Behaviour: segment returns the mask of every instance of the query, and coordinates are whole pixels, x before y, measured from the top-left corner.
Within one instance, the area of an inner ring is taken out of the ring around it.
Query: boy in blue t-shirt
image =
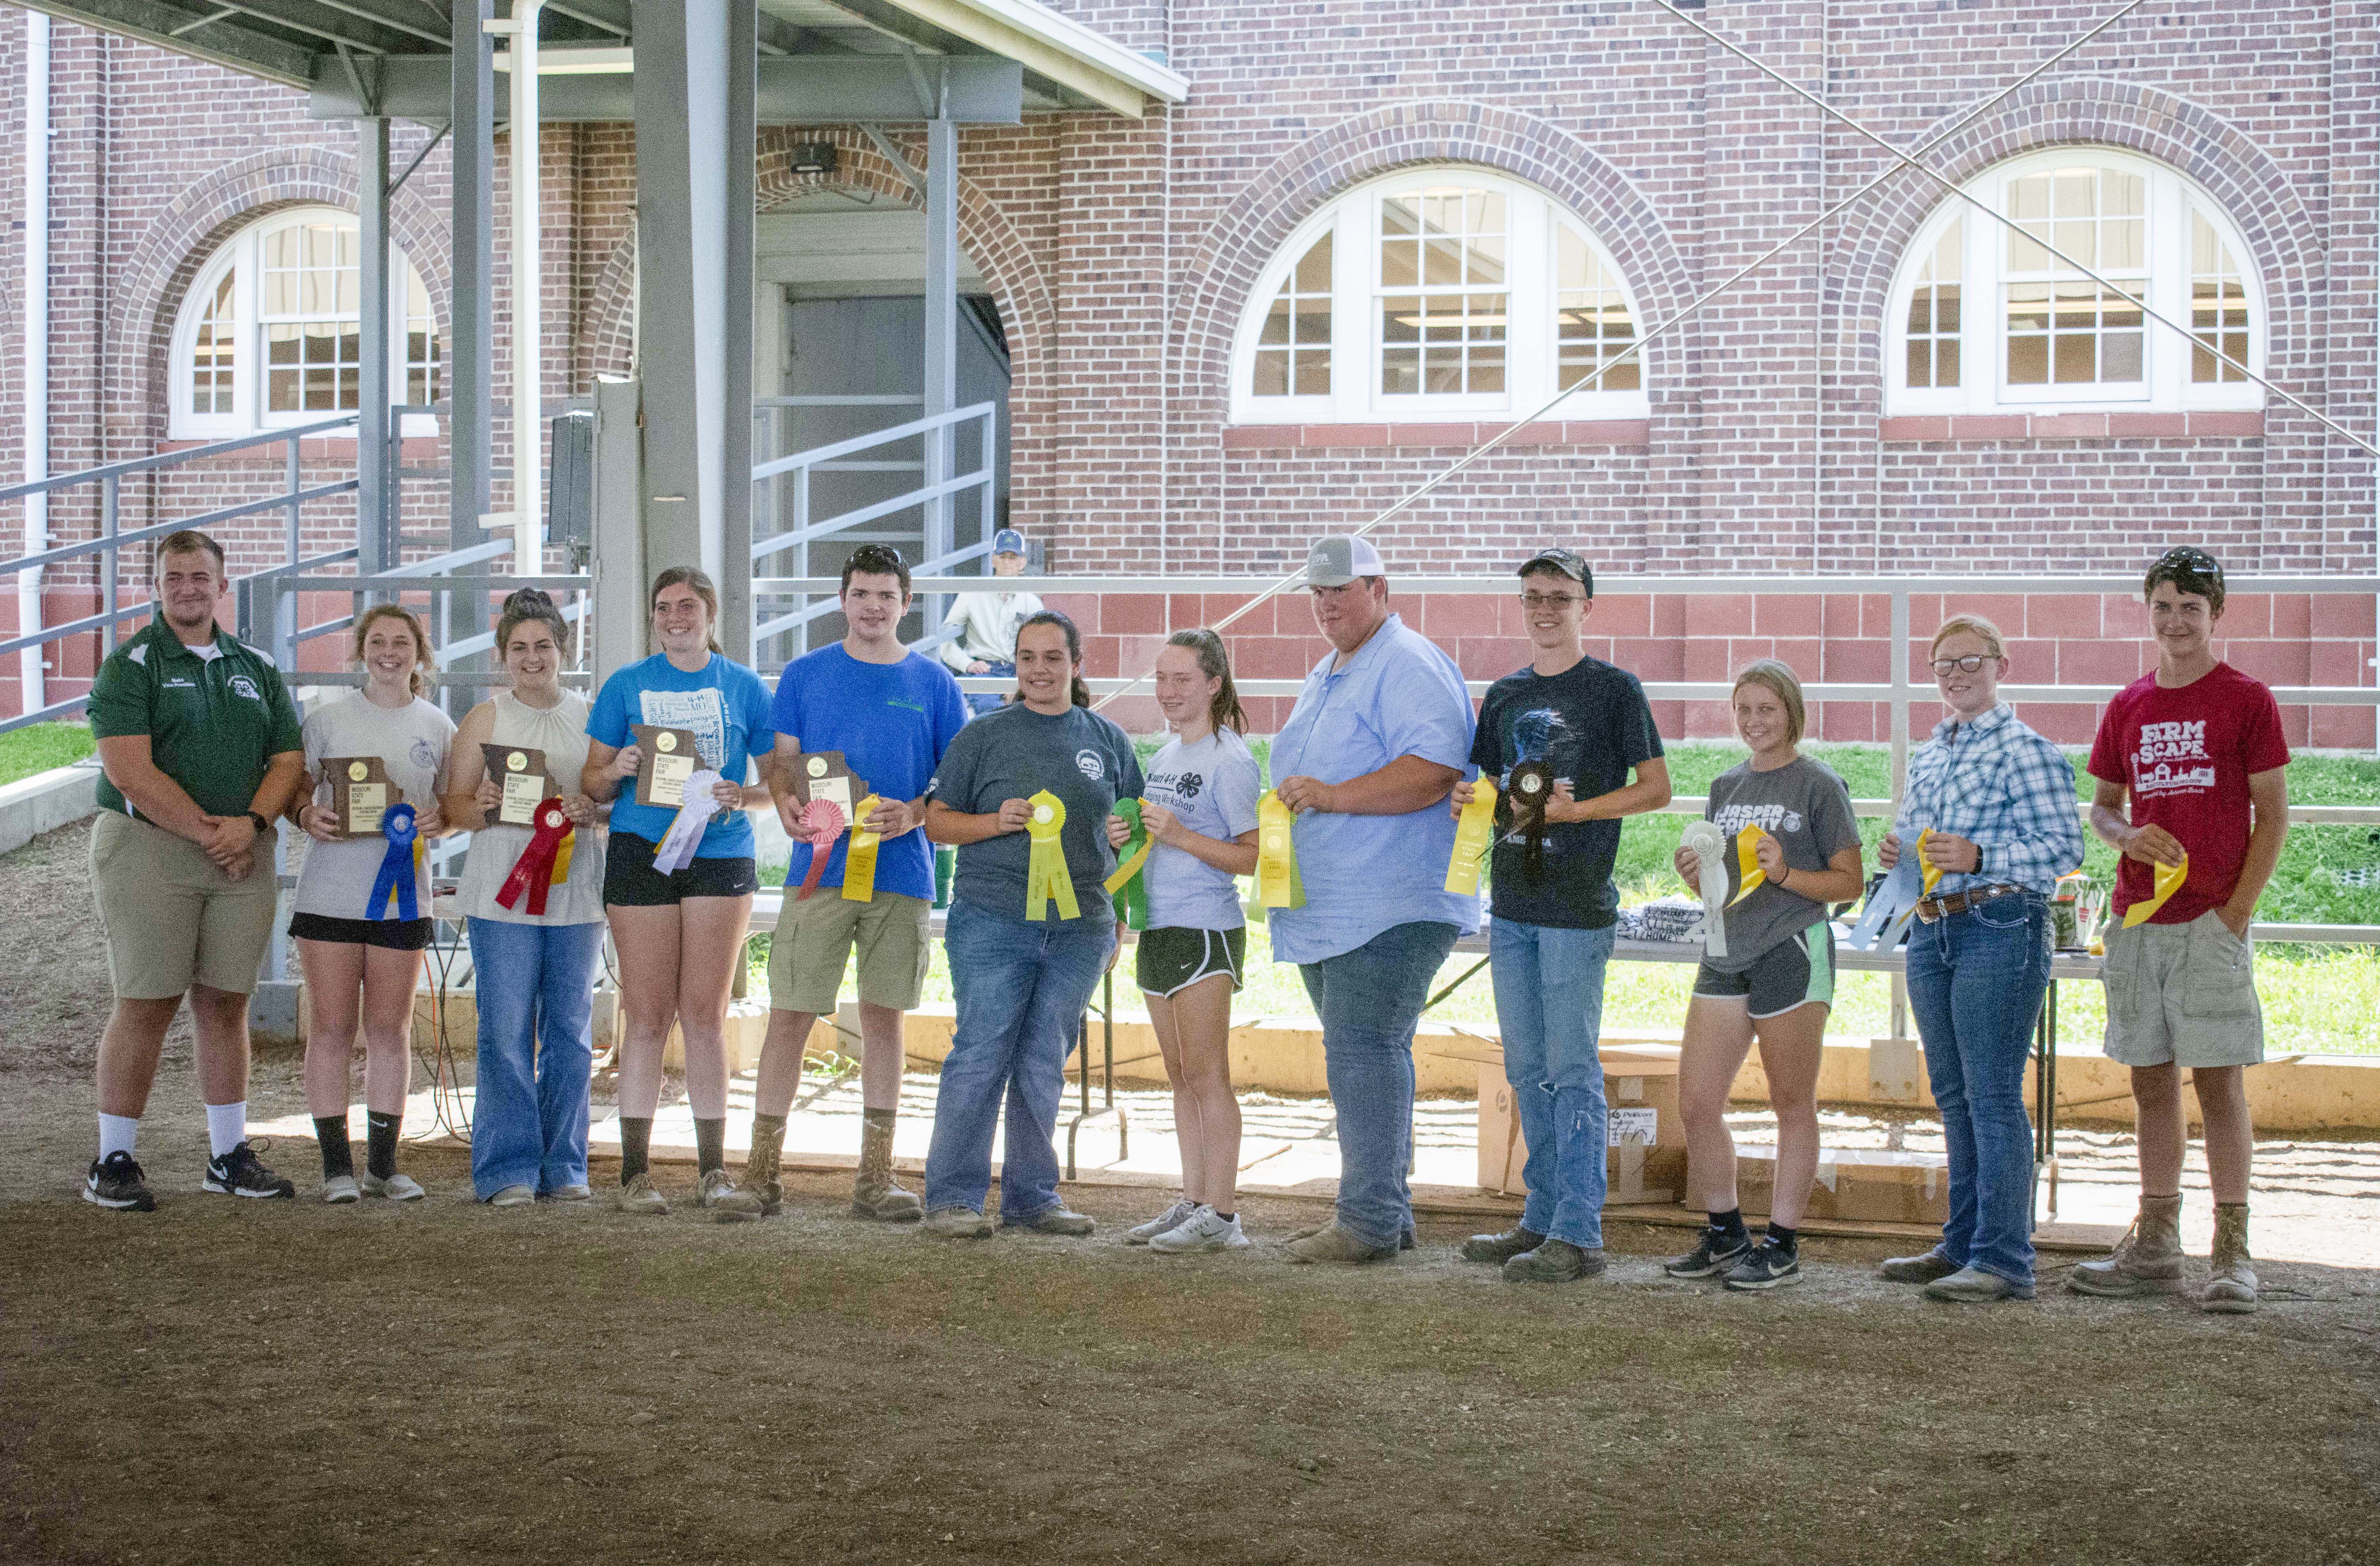
[[[770,963],[771,1017],[756,1081],[756,1114],[745,1184],[772,1214],[783,1205],[778,1171],[787,1115],[798,1086],[807,1039],[818,1015],[832,1015],[847,963],[857,951],[865,1132],[852,1208],[858,1217],[905,1222],[921,1217],[920,1200],[893,1181],[891,1154],[904,1055],[903,1014],[917,1004],[929,959],[929,917],[934,889],[930,846],[920,828],[927,789],[948,746],[970,715],[955,680],[940,663],[905,649],[897,629],[911,602],[909,568],[896,549],[869,543],[856,551],[843,570],[841,601],[848,627],[843,642],[808,653],[783,670],[774,700],[775,753],[766,770],[781,819],[794,840],[785,900],[772,938]],[[864,824],[879,836],[870,897],[863,902],[844,897],[850,832],[835,840],[810,897],[792,894],[808,875],[813,850],[805,834],[795,782],[795,756],[842,751],[855,809],[870,794],[881,800]]]

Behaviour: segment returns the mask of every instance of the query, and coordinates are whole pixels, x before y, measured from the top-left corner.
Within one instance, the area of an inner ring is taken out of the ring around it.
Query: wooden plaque
[[[325,758],[322,767],[332,786],[332,808],[341,836],[351,840],[381,836],[385,811],[402,801],[389,781],[384,761],[378,756],[351,758]]]
[[[685,783],[702,765],[693,731],[646,724],[631,724],[632,734],[643,756],[637,777],[636,802],[640,805],[675,810],[686,803]]]
[[[499,783],[502,797],[495,819],[504,824],[533,827],[537,805],[560,792],[550,776],[545,753],[539,748],[481,743],[488,774]]]
[[[840,807],[846,821],[852,820],[856,805],[868,796],[867,783],[850,772],[842,751],[810,752],[796,753],[790,764],[795,795],[805,806],[814,799],[828,799]]]

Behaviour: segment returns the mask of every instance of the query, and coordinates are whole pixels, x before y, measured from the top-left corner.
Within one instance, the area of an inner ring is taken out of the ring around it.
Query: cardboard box
[[[1669,1204],[1682,1199],[1686,1155],[1679,1108],[1676,1046],[1608,1043],[1601,1050],[1609,1126],[1607,1168],[1609,1203],[1616,1205]],[[1526,1147],[1513,1109],[1512,1089],[1504,1078],[1500,1049],[1484,1045],[1473,1058],[1479,1059],[1478,1178],[1481,1189],[1507,1195],[1525,1195]]]
[[[1817,1172],[1804,1215],[1822,1220],[1938,1224],[1948,1219],[1947,1160],[1944,1155],[1905,1151],[1822,1148]],[[1776,1168],[1775,1147],[1738,1143],[1737,1184],[1739,1203],[1745,1215],[1766,1215],[1772,1211]]]

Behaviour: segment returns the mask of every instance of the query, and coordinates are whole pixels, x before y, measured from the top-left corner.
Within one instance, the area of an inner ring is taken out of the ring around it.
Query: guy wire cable
[[[1541,420],[1573,395],[1595,385],[1609,371],[1640,356],[1646,346],[1660,339],[1832,219],[1862,200],[1910,166],[1932,173],[1912,160],[1932,151],[2144,4],[2146,0],[2127,0],[2119,8],[1987,99],[1964,111],[1909,154],[1886,146],[1900,160],[1643,334],[1581,381],[1562,390],[1351,531],[1352,536],[1363,536],[1406,510],[1528,426]],[[1208,628],[1220,632],[1268,601],[1293,588],[1305,576],[1303,565],[1276,581]],[[1153,674],[1153,663],[1126,686],[1094,702],[1094,712],[1132,692]]]

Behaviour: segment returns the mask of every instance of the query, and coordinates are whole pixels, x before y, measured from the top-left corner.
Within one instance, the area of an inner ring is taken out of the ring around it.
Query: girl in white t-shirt
[[[1245,919],[1236,878],[1256,870],[1260,771],[1242,736],[1246,724],[1220,638],[1210,629],[1176,632],[1158,655],[1155,693],[1174,736],[1148,765],[1143,819],[1154,844],[1144,872],[1148,917],[1136,946],[1136,975],[1171,1080],[1184,1172],[1184,1197],[1158,1218],[1129,1232],[1127,1241],[1170,1254],[1245,1247],[1234,1197],[1242,1122],[1229,1067],[1230,1011],[1245,965]]]

